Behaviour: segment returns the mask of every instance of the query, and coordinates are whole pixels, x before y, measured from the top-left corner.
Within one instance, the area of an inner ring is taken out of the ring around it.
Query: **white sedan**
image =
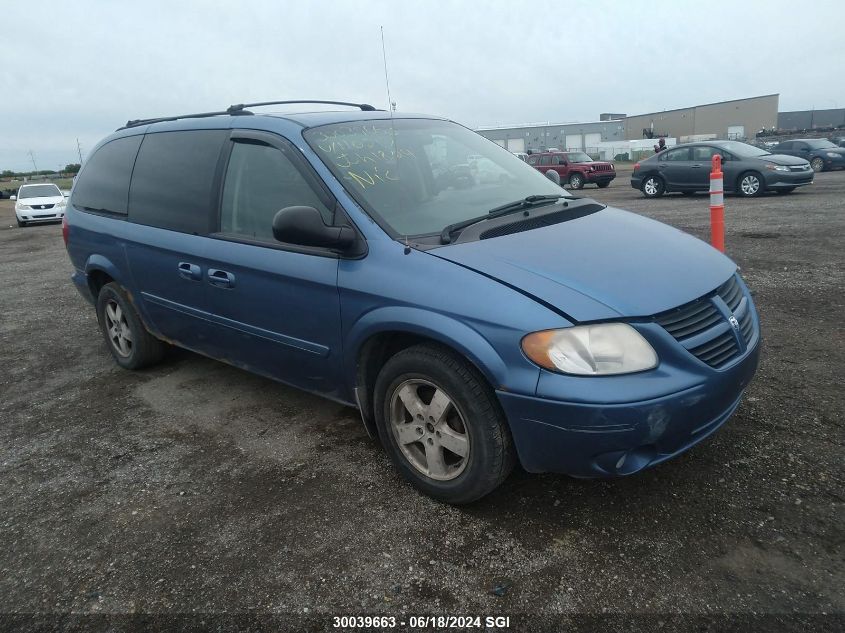
[[[19,228],[31,223],[46,222],[62,220],[66,207],[66,198],[55,184],[26,184],[19,188],[15,204],[15,214]]]

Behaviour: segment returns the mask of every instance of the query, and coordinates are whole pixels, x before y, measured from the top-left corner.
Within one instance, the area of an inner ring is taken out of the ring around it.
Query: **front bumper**
[[[24,222],[54,222],[62,220],[65,213],[66,207],[54,207],[50,209],[34,209],[28,210],[15,208],[15,214],[17,219]]]
[[[798,172],[788,172],[768,171],[765,175],[766,188],[772,190],[797,187],[812,184],[815,174],[812,170]]]
[[[704,370],[694,386],[687,386],[690,374],[668,373],[663,376],[651,375],[659,370],[629,375],[623,379],[624,393],[649,392],[658,381],[683,387],[672,393],[638,401],[614,402],[564,401],[498,391],[497,395],[507,416],[521,463],[528,472],[557,472],[579,477],[605,477],[629,475],[678,455],[704,439],[723,425],[739,405],[743,392],[752,379],[758,365],[760,344],[758,336],[753,347],[734,363],[722,370]],[[583,378],[583,393],[611,392],[607,377]],[[562,377],[549,375],[550,381]]]
[[[615,179],[617,173],[613,172],[586,172],[585,175],[587,183],[601,183],[610,182]]]

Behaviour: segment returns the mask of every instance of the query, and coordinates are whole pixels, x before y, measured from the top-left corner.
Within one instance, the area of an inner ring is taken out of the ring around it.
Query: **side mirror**
[[[292,206],[284,208],[277,212],[273,219],[272,226],[274,238],[280,242],[305,246],[331,248],[342,251],[350,248],[356,241],[355,231],[351,227],[345,226],[339,227],[326,225],[319,211],[313,207],[303,206]]]
[[[15,201],[17,200],[17,196],[15,195],[11,195],[10,198],[10,200]]]

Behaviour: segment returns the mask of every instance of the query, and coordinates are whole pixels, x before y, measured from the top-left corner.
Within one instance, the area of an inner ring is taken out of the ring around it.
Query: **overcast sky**
[[[602,112],[640,113],[779,92],[781,111],[845,107],[845,35],[845,0],[723,2],[719,0],[531,1],[290,1],[103,1],[41,2],[6,2],[0,34],[0,169],[31,170],[30,149],[40,169],[54,169],[77,160],[76,138],[85,150],[129,119],[219,109],[238,102],[306,98],[360,101],[387,108],[379,26],[384,25],[391,93],[400,111],[443,115],[473,127],[540,121],[592,121]]]

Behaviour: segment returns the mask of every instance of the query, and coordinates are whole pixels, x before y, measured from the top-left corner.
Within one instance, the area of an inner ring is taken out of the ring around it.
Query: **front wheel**
[[[609,186],[610,182],[598,182],[597,184],[599,188],[606,188]]]
[[[576,189],[579,190],[583,188],[585,181],[584,176],[579,173],[572,173],[569,178],[569,183],[572,189]]]
[[[764,190],[763,182],[759,174],[752,172],[748,172],[741,175],[738,183],[737,192],[744,197],[754,197],[760,195]]]
[[[422,344],[401,351],[388,360],[380,372],[375,385],[375,401],[376,421],[380,438],[400,473],[414,486],[431,497],[453,504],[469,503],[485,496],[505,480],[514,465],[515,457],[507,422],[493,391],[474,367],[448,349],[436,345]]]
[[[819,157],[815,157],[809,162],[814,172],[818,173],[824,171],[824,160]]]
[[[654,198],[662,196],[665,191],[665,185],[661,177],[653,176],[649,176],[642,182],[642,191],[646,198]]]
[[[16,218],[17,222],[17,226],[20,228],[26,227],[27,226],[27,222],[21,220]]]

